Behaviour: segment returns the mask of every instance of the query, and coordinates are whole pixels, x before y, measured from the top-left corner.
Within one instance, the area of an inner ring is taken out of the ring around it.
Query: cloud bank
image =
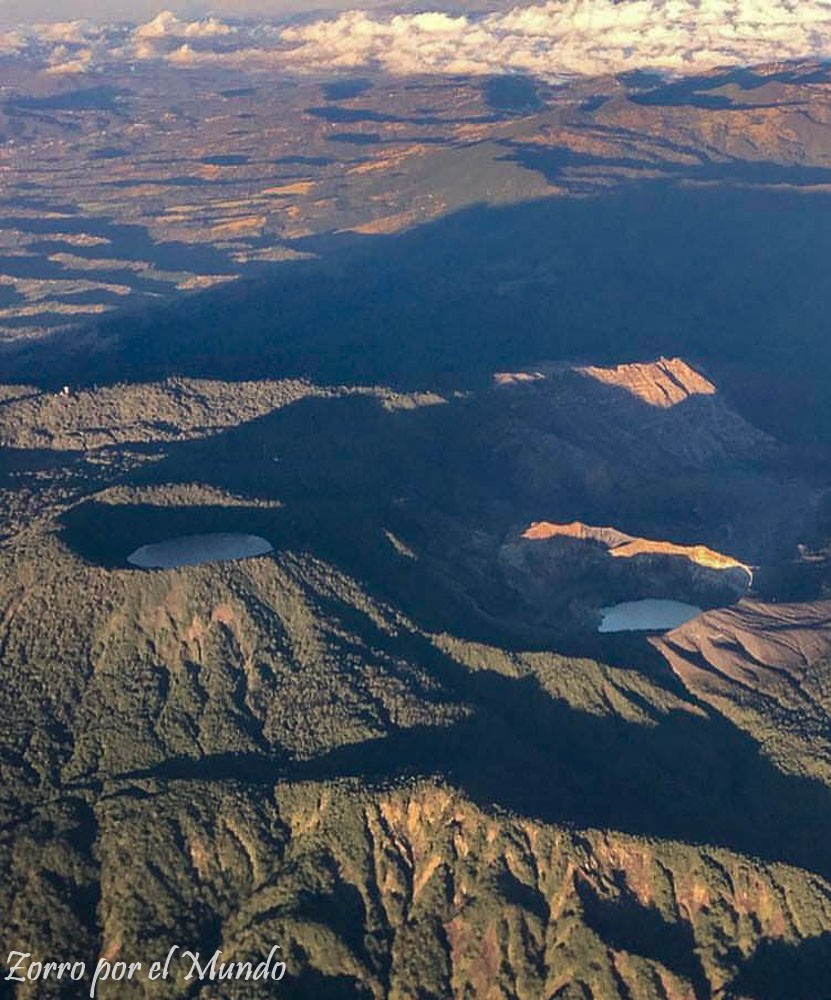
[[[86,72],[115,61],[163,60],[182,67],[217,65],[274,66],[299,72],[356,70],[374,67],[393,74],[482,74],[520,72],[549,77],[604,74],[642,68],[683,75],[718,66],[751,65],[797,59],[831,60],[831,0],[571,0],[551,0],[543,4],[520,6],[486,15],[454,15],[439,11],[383,15],[362,9],[287,27],[259,22],[228,23],[216,17],[187,21],[166,10],[142,25],[97,26],[83,20],[0,33],[0,54],[34,56],[51,72]]]
[[[355,10],[332,19],[286,29],[282,39],[294,47],[287,57],[293,64],[338,69],[376,65],[392,73],[488,73],[518,71],[546,76],[616,72],[639,68],[684,73],[722,65],[747,65],[801,58],[831,58],[831,2],[825,0],[636,0],[554,0],[540,5],[520,7],[478,18],[437,13],[405,14],[385,19]]]
[[[188,66],[202,59],[238,58],[249,46],[251,37],[262,29],[253,24],[243,28],[225,22],[213,16],[197,20],[182,20],[170,11],[163,11],[147,22],[137,26],[128,24],[96,24],[86,20],[37,24],[0,33],[0,55],[27,58],[51,73],[72,73],[92,71],[113,63],[161,60]],[[270,36],[276,36],[276,29],[270,29]]]

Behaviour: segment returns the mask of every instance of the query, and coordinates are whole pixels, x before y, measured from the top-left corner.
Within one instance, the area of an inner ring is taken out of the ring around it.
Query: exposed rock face
[[[831,778],[831,741],[828,730],[831,672],[831,601],[793,604],[768,604],[744,599],[734,607],[709,612],[662,636],[649,639],[665,658],[674,672],[689,690],[743,727],[761,734],[763,746],[779,763],[804,772],[819,773],[826,779]],[[794,768],[793,756],[801,757],[800,767]]]
[[[752,582],[752,569],[730,556],[715,551],[703,545],[680,545],[675,543],[634,537],[611,527],[595,527],[576,521],[568,524],[553,524],[549,522],[536,522],[522,533],[522,538],[532,540],[542,540],[555,537],[573,538],[598,542],[605,546],[612,557],[629,558],[642,555],[655,555],[678,556],[710,569],[723,570],[742,568],[747,573],[748,584]]]
[[[743,563],[757,565],[791,559],[812,515],[816,499],[807,483],[783,474],[786,448],[743,417],[714,382],[680,357],[611,366],[543,363],[495,376],[494,389],[477,413],[480,437],[487,433],[490,455],[474,455],[483,491],[497,485],[511,500],[514,522],[542,518],[556,523],[577,519],[593,525],[622,525],[636,536],[703,544],[713,551],[730,553]],[[486,468],[490,482],[485,484],[481,469]]]
[[[499,563],[511,586],[521,593],[524,599],[545,614],[566,603],[573,618],[592,621],[598,608],[604,604],[650,597],[692,601],[707,606],[732,603],[744,594],[752,580],[752,570],[737,560],[702,545],[689,546],[635,537],[610,527],[596,527],[577,522],[562,524],[536,522],[502,546]]]
[[[494,379],[496,387],[517,393],[516,404],[525,419],[543,430],[566,436],[570,442],[638,472],[678,472],[680,468],[705,469],[724,462],[741,460],[770,451],[774,441],[730,409],[713,384],[681,358],[660,358],[652,362],[622,364],[614,367],[544,364],[520,371],[498,373]]]
[[[684,679],[700,678],[709,690],[716,690],[724,683],[738,683],[762,691],[780,689],[784,672],[803,676],[815,662],[831,653],[831,601],[777,605],[745,600],[735,607],[716,610],[654,641]]]
[[[696,395],[711,396],[717,393],[715,385],[681,359],[677,358],[668,359],[663,357],[652,363],[642,363],[622,364],[612,368],[594,366],[578,367],[577,371],[602,383],[624,389],[649,405],[665,409],[676,405]]]
[[[810,823],[825,831],[831,811],[750,754],[742,757],[697,704],[632,671],[543,653],[521,654],[418,632],[399,612],[373,600],[334,568],[296,554],[147,575],[109,571],[81,563],[57,544],[41,540],[34,551],[0,554],[0,600],[9,710],[3,770],[3,823],[19,816],[19,851],[0,843],[0,863],[15,876],[0,881],[4,942],[47,955],[69,940],[79,954],[162,955],[184,926],[190,946],[212,954],[220,926],[225,957],[242,961],[279,943],[288,964],[285,995],[300,998],[492,997],[513,1000],[574,996],[599,1000],[750,996],[741,984],[768,973],[767,943],[776,944],[774,971],[819,949],[811,969],[826,959],[829,855]],[[143,994],[148,999],[186,995],[185,966]],[[47,688],[77,691],[78,708],[24,694]],[[71,623],[80,618],[90,640],[79,651]],[[123,1000],[123,986],[104,983],[101,1000]],[[250,1000],[245,983],[222,1000]]]
[[[712,382],[687,362],[674,357],[608,368],[550,363],[496,375],[492,390],[431,415],[440,425],[445,488],[435,490],[426,509],[411,500],[395,507],[389,528],[454,595],[462,593],[487,625],[538,633],[593,627],[603,606],[646,598],[674,600],[705,608],[735,603],[754,582],[755,569],[790,560],[813,517],[816,500],[809,483],[782,474],[784,448],[734,411]],[[791,598],[788,579],[780,590],[769,589],[781,599]]]

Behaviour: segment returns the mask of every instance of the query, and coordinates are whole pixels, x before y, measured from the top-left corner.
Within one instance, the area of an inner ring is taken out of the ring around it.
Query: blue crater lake
[[[248,558],[264,555],[272,551],[272,546],[268,541],[258,536],[233,533],[214,533],[212,534],[185,536],[143,546],[131,553],[127,558],[128,563],[141,569],[172,568]]]
[[[702,613],[702,609],[693,605],[672,600],[652,599],[643,599],[630,602],[625,602],[600,609],[602,618],[597,631],[604,633],[628,631],[666,631],[678,627]]]

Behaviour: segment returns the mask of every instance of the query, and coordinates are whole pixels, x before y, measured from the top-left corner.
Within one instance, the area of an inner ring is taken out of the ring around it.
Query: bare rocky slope
[[[765,750],[784,767],[790,767],[799,773],[820,775],[827,780],[829,757],[827,727],[829,670],[831,666],[831,605],[826,601],[795,604],[768,604],[746,600],[733,607],[709,612],[682,627],[652,640],[687,689],[741,725],[756,732]]]

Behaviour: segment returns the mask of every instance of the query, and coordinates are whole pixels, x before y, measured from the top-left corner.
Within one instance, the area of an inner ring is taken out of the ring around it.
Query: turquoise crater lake
[[[666,631],[678,627],[702,613],[702,609],[693,605],[673,600],[651,599],[643,599],[601,608],[601,621],[598,627],[598,633],[608,633],[630,631]]]

